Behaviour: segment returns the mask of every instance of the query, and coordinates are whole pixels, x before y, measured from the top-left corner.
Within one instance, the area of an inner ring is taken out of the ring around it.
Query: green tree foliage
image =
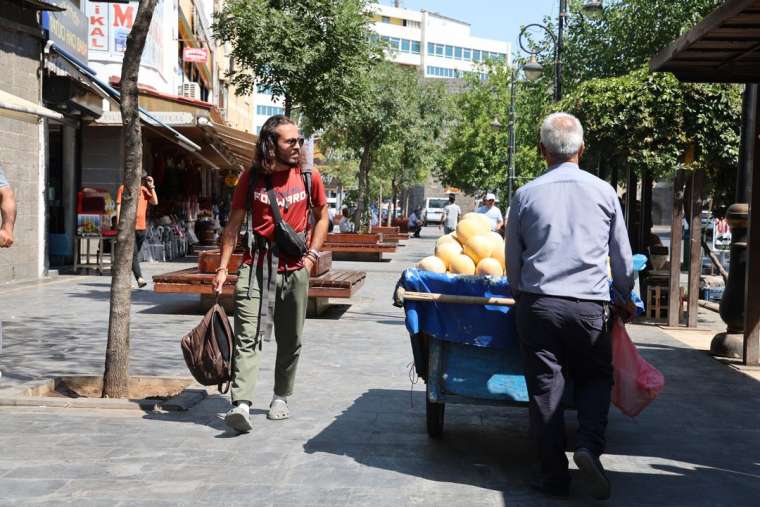
[[[416,71],[387,62],[381,62],[365,75],[357,87],[363,97],[351,108],[342,112],[325,132],[323,142],[331,149],[339,149],[351,158],[359,160],[358,176],[357,211],[354,217],[358,227],[367,226],[371,185],[371,174],[381,179],[397,177],[398,182],[405,181],[415,171],[421,171],[428,159],[425,147],[440,134],[442,90],[422,82]],[[379,162],[384,170],[381,175],[374,175],[373,171]]]
[[[648,62],[651,57],[700,21],[704,16],[720,4],[723,0],[605,0],[605,15],[598,21],[582,16],[581,0],[574,0],[571,5],[571,14],[568,19],[566,50],[563,55],[565,84],[571,89],[583,81],[594,78],[620,76],[635,70]]]
[[[454,97],[454,114],[449,125],[444,148],[437,166],[436,175],[444,185],[457,187],[469,194],[475,195],[494,190],[503,200],[506,196],[508,144],[509,136],[508,131],[510,98],[511,70],[499,65],[488,65],[488,79],[482,81],[478,75],[466,76],[464,92]],[[550,97],[546,88],[541,82],[536,84],[520,81],[517,85],[516,99],[517,103],[516,134],[517,142],[516,165],[516,176],[520,179],[530,179],[540,172],[543,166],[537,153],[538,137],[537,124]],[[498,130],[492,126],[495,118],[502,125]]]
[[[586,131],[587,148],[586,167],[601,168],[603,175],[614,165],[621,169],[648,170],[656,178],[668,177],[674,170],[682,166],[684,154],[692,143],[697,147],[692,167],[703,167],[714,183],[726,183],[726,178],[719,175],[735,170],[738,153],[741,98],[734,86],[725,85],[704,85],[681,83],[671,74],[651,74],[645,67],[620,77],[595,79],[584,82],[554,108],[572,113],[580,119]],[[718,185],[719,193],[725,190]]]
[[[290,115],[293,107],[297,107],[309,121],[312,130],[319,130],[341,111],[352,108],[357,104],[356,81],[368,72],[373,62],[380,57],[379,46],[371,40],[371,22],[366,0],[229,0],[215,18],[214,31],[220,41],[231,44],[234,69],[230,74],[239,94],[252,93],[258,85],[270,90],[273,95],[284,99],[286,114]]]

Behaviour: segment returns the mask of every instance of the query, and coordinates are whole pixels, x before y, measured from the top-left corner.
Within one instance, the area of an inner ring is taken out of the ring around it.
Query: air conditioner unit
[[[178,95],[180,96],[197,100],[200,100],[201,96],[199,84],[194,82],[188,82],[182,84],[179,88]]]

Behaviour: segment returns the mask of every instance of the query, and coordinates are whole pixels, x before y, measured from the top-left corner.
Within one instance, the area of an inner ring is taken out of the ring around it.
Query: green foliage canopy
[[[365,0],[228,0],[216,17],[213,29],[218,40],[231,45],[234,68],[229,74],[239,94],[253,93],[258,85],[270,90],[273,95],[284,99],[286,114],[290,115],[292,107],[298,107],[314,131],[322,128],[341,111],[355,107],[358,95],[356,83],[380,56],[378,45],[371,41],[371,21]]]

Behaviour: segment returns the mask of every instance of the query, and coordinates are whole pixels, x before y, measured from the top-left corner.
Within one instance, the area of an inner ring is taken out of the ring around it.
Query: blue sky
[[[472,25],[472,36],[508,41],[512,43],[513,49],[516,45],[520,27],[528,24],[541,22],[545,15],[558,16],[559,0],[401,0],[401,6],[413,10],[425,9],[468,22]],[[382,4],[393,5],[393,0],[379,0]]]

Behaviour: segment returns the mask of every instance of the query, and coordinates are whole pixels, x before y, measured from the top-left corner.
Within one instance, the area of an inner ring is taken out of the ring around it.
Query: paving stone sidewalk
[[[308,320],[296,395],[291,399],[292,420],[269,422],[264,413],[271,395],[274,343],[266,344],[252,434],[235,437],[226,432],[221,417],[229,406],[227,397],[213,395],[187,413],[156,413],[0,407],[0,505],[400,505],[507,506],[596,505],[576,480],[571,501],[548,500],[530,490],[531,459],[526,410],[461,406],[447,406],[444,440],[431,442],[425,431],[424,384],[410,385],[411,350],[401,311],[391,306],[391,293],[402,269],[432,251],[436,230],[431,227],[384,263],[335,263],[341,268],[359,268],[368,272],[367,284],[351,303],[336,306],[325,318]],[[630,331],[645,357],[666,374],[667,386],[661,397],[638,418],[628,419],[612,408],[605,463],[613,484],[613,498],[603,504],[618,506],[756,506],[760,497],[760,383],[721,364],[652,327],[632,326]],[[28,381],[57,374],[101,374],[103,365],[108,315],[109,277],[64,277],[51,283],[0,289],[0,315],[5,335],[0,356],[0,390],[9,391]],[[177,340],[201,318],[198,303],[193,297],[158,295],[147,289],[134,292],[131,374],[186,375]],[[145,265],[150,275],[182,267],[177,263]]]

